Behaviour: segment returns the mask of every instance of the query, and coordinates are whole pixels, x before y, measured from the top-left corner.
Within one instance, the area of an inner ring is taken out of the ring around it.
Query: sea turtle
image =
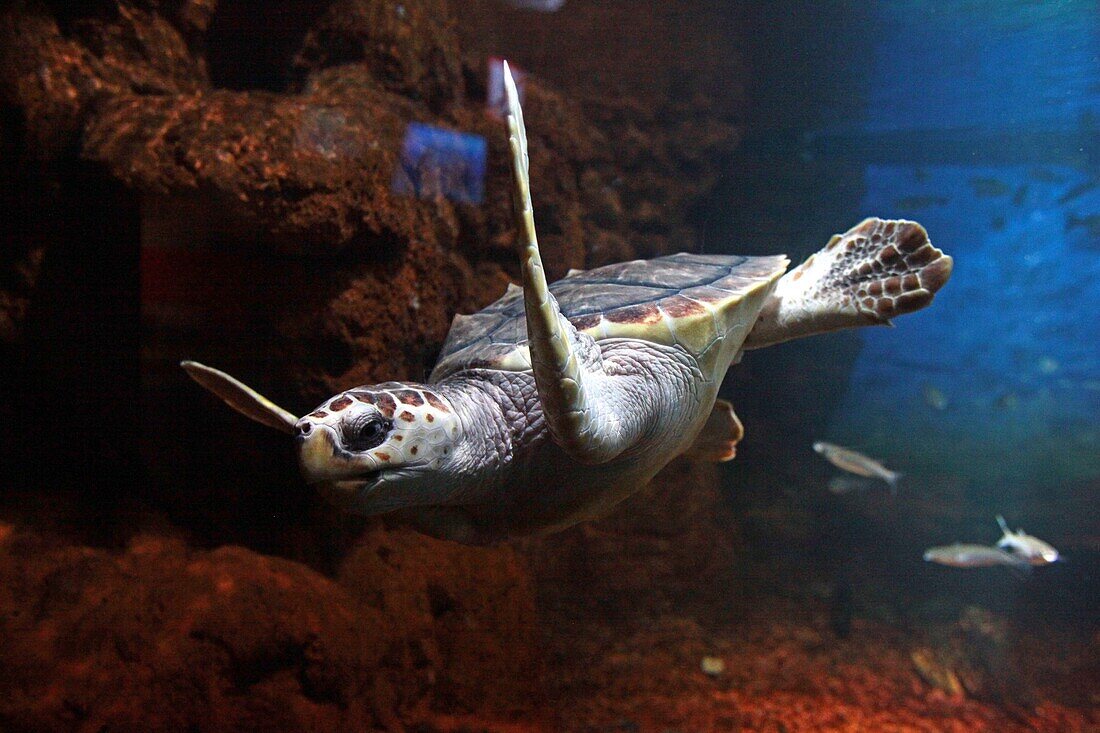
[[[386,383],[349,389],[299,419],[226,374],[194,362],[182,363],[192,377],[240,412],[264,424],[296,436],[303,476],[337,505],[365,516],[395,512],[424,533],[469,543],[484,543],[515,535],[551,532],[604,515],[681,453],[717,461],[731,459],[743,430],[729,403],[716,398],[725,373],[744,351],[840,328],[889,323],[889,318],[925,307],[950,275],[953,260],[929,243],[925,230],[915,222],[867,219],[828,244],[787,275],[787,257],[680,254],[574,272],[548,286],[537,243],[530,197],[526,133],[513,81],[506,72],[515,208],[522,248],[523,288],[513,286],[496,302],[474,315],[456,317],[428,383]]]

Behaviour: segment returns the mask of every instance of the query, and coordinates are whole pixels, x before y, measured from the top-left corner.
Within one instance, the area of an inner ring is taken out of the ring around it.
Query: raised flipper
[[[682,454],[687,458],[698,461],[721,462],[732,460],[736,454],[736,445],[743,438],[744,430],[734,411],[731,402],[718,398],[706,423],[693,444]]]
[[[522,251],[523,286],[529,350],[538,393],[548,428],[556,443],[577,459],[591,464],[609,461],[623,451],[635,437],[604,394],[597,400],[594,382],[608,379],[592,365],[599,357],[599,350],[589,337],[580,335],[564,316],[549,289],[537,242],[530,192],[529,161],[525,128],[515,84],[506,61],[503,65],[508,111],[507,121],[513,166],[513,200]]]
[[[275,404],[228,374],[193,361],[184,361],[180,364],[195,381],[220,398],[228,405],[242,414],[264,425],[289,434],[294,434],[298,418],[288,411]]]
[[[835,235],[826,246],[782,278],[762,310],[759,318],[744,345],[745,349],[760,348],[795,338],[847,328],[869,325],[890,325],[891,318],[918,310],[930,304],[936,292],[947,282],[953,267],[952,258],[930,244],[925,228],[912,221],[869,218],[842,235]]]

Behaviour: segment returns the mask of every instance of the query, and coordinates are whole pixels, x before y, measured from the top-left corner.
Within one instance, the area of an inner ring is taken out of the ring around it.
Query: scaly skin
[[[537,241],[529,184],[529,159],[525,128],[514,81],[504,61],[504,81],[509,110],[507,121],[513,166],[513,201],[519,231],[526,319],[532,369],[546,424],[556,443],[574,458],[585,463],[604,463],[613,459],[636,441],[638,421],[621,411],[618,396],[602,399],[607,390],[616,391],[619,385],[606,380],[615,373],[613,364],[605,376],[600,362],[600,352],[590,337],[581,336],[562,314],[556,300],[550,292]]]
[[[604,379],[615,379],[616,411],[625,416],[626,430],[643,437],[614,459],[598,464],[579,463],[554,441],[547,427],[533,373],[476,369],[463,372],[434,385],[400,384],[391,393],[432,394],[449,409],[449,416],[434,412],[433,426],[450,419],[458,432],[448,435],[450,451],[433,469],[420,471],[396,463],[393,437],[367,452],[361,469],[349,464],[334,470],[331,455],[344,453],[330,443],[346,441],[377,407],[355,399],[345,406],[346,398],[378,387],[354,389],[335,397],[299,422],[302,456],[318,455],[316,470],[303,460],[304,472],[329,499],[348,511],[369,515],[398,510],[402,518],[429,535],[469,543],[488,543],[513,535],[547,533],[605,515],[691,444],[709,413],[717,391],[717,383],[703,378],[693,358],[682,349],[617,338],[597,344]],[[420,405],[421,413],[407,426],[403,444],[416,439],[417,427],[427,427],[428,405]],[[394,469],[361,479],[365,469],[374,469],[377,455],[385,455]],[[325,408],[333,403],[342,407],[337,413]],[[398,401],[396,413],[405,411]]]

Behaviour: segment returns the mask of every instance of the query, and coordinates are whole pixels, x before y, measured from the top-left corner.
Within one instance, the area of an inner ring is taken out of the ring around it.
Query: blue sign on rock
[[[396,193],[428,199],[442,197],[461,203],[480,204],[484,196],[484,182],[486,173],[487,143],[483,136],[453,131],[430,125],[415,122],[409,124],[404,139],[399,166],[394,174],[392,185]]]

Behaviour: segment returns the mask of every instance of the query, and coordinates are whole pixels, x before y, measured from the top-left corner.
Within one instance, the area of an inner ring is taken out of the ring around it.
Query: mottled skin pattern
[[[467,370],[434,385],[386,385],[354,389],[336,396],[297,423],[303,475],[337,505],[355,513],[380,514],[400,509],[404,519],[426,533],[470,543],[483,543],[514,535],[554,531],[604,514],[657,473],[669,460],[688,448],[710,413],[719,382],[703,379],[695,360],[679,349],[623,340],[599,343],[600,357],[610,379],[616,380],[614,409],[623,415],[623,430],[635,436],[631,446],[612,459],[601,463],[578,463],[551,439],[532,371]],[[349,450],[368,425],[379,420],[393,427],[380,445],[360,451]],[[423,404],[409,405],[410,396]]]
[[[787,275],[778,297],[766,304],[760,319],[761,327],[755,329],[745,344],[746,349],[759,348],[795,338],[858,325],[888,324],[891,318],[921,309],[931,303],[935,293],[948,280],[954,261],[929,243],[927,233],[921,225],[910,221],[869,218],[845,233],[833,237],[821,251],[813,255]]]
[[[524,283],[478,314],[457,317],[429,384],[384,383],[340,393],[300,420],[223,372],[185,361],[189,374],[236,409],[264,424],[297,435],[302,474],[331,500],[350,511],[370,515],[395,512],[426,533],[463,542],[484,543],[515,535],[552,532],[603,515],[646,483],[671,460],[685,452],[705,460],[730,460],[743,431],[729,403],[715,403],[723,377],[744,351],[809,334],[876,323],[925,306],[951,273],[951,259],[932,246],[918,223],[869,219],[842,235],[785,277],[787,258],[681,254],[573,273],[553,285],[547,283],[539,252],[530,197],[526,137],[513,83],[505,64],[516,215]]]

